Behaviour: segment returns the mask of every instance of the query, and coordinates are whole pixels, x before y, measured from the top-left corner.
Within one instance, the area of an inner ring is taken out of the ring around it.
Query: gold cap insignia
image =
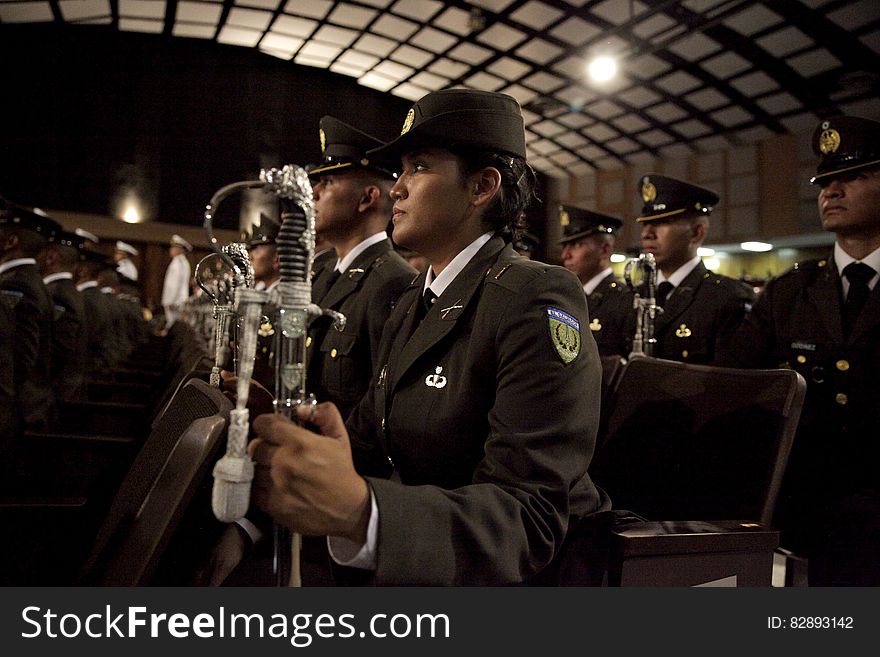
[[[566,210],[561,210],[559,216],[561,226],[568,226],[570,223],[570,216]]]
[[[402,135],[409,131],[412,126],[414,119],[414,111],[411,107],[405,119],[401,132],[401,136]]]
[[[326,138],[323,129],[319,128],[319,134],[321,150],[322,154],[324,153],[326,146]]]
[[[644,202],[647,203],[651,202],[656,199],[657,193],[656,186],[646,180],[642,183],[641,194]]]
[[[841,140],[839,132],[832,128],[827,128],[822,131],[819,138],[819,148],[822,154],[834,153],[839,147]]]

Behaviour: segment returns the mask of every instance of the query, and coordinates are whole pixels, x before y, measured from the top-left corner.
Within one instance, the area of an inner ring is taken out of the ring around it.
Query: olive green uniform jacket
[[[701,262],[669,295],[662,311],[655,320],[654,336],[657,341],[652,355],[658,358],[709,365],[717,360],[721,347],[726,344],[749,310],[755,298],[755,294],[751,286],[740,281],[710,272]]]
[[[844,336],[842,288],[836,265],[831,258],[802,263],[768,283],[746,321],[735,335],[723,362],[742,367],[789,367],[801,373],[807,381],[807,396],[783,481],[775,522],[782,530],[783,545],[809,556],[812,585],[880,585],[880,379],[880,284],[873,289],[850,336]]]
[[[379,374],[347,423],[357,466],[367,476],[379,509],[377,567],[371,583],[387,585],[502,585],[526,582],[547,566],[560,552],[568,526],[610,506],[587,474],[595,443],[599,414],[601,368],[595,342],[590,334],[585,295],[578,279],[564,268],[524,259],[496,236],[488,241],[443,292],[417,327],[415,312],[424,285],[424,273],[401,297],[382,335]]]

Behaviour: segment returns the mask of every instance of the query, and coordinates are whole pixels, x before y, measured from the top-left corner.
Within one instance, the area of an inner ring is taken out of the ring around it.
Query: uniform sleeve
[[[13,378],[16,388],[20,389],[33,369],[38,358],[41,329],[40,320],[40,310],[35,300],[24,290],[12,289],[2,291],[13,304],[14,323],[12,340],[14,347],[14,373]]]
[[[552,268],[514,292],[489,283],[475,312],[490,316],[478,321],[468,342],[490,352],[495,371],[488,371],[486,380],[494,389],[484,456],[473,474],[472,484],[451,490],[429,485],[406,487],[394,481],[370,480],[380,512],[377,584],[499,585],[523,582],[546,566],[557,553],[567,530],[570,508],[570,493],[585,477],[594,447],[599,414],[600,366],[596,346],[588,328],[586,299],[576,279],[568,271]],[[552,312],[578,324],[577,331],[554,322]],[[577,337],[577,356],[571,358]]]
[[[751,311],[755,297],[754,293],[750,288],[735,281],[733,291],[719,314],[719,321],[717,330],[715,334],[715,343],[713,347],[713,352],[717,361],[721,353],[726,349],[726,345],[730,344],[733,337]]]
[[[772,320],[774,299],[773,282],[771,281],[760,294],[751,309],[725,340],[720,341],[718,352],[718,364],[733,367],[751,368],[774,367],[773,356],[773,347],[775,340]]]

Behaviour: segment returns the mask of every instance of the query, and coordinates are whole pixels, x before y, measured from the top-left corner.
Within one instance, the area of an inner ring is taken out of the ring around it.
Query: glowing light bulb
[[[139,223],[140,217],[138,212],[135,207],[129,206],[125,211],[123,215],[123,220],[128,223]]]
[[[604,82],[611,79],[616,74],[617,68],[617,64],[615,60],[608,56],[600,56],[591,61],[588,67],[588,71],[591,78],[598,82]]]

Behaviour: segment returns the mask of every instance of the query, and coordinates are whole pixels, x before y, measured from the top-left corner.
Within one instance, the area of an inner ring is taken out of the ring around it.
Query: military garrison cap
[[[432,146],[477,148],[500,152],[526,158],[524,126],[520,105],[517,100],[507,94],[456,88],[431,92],[416,102],[409,111],[405,119],[400,136],[382,147],[369,152],[371,156],[399,157],[403,154],[419,148]]]
[[[534,253],[540,244],[540,240],[536,235],[529,231],[525,230],[518,231],[518,232],[513,244],[514,248],[520,251],[524,251],[530,253]]]
[[[179,235],[173,234],[170,239],[170,246],[179,246],[183,248],[187,251],[192,251],[193,247],[188,241]]]
[[[0,225],[15,226],[25,228],[37,233],[47,239],[51,239],[62,230],[61,225],[37,208],[30,208],[13,203],[4,199],[0,198]]]
[[[809,181],[814,184],[822,184],[834,176],[868,167],[880,165],[880,122],[860,117],[850,116],[839,116],[826,119],[819,124],[813,133],[812,144],[814,152],[821,157],[816,175]]]
[[[708,216],[719,200],[719,196],[715,192],[684,181],[652,173],[642,177],[640,181],[640,191],[643,202],[642,215],[637,218],[637,222],[646,222],[664,219],[673,219],[682,218],[696,214]]]
[[[50,239],[51,242],[60,246],[73,248],[80,252],[84,249],[85,242],[87,238],[76,232],[69,232],[61,230]]]
[[[250,234],[244,237],[246,243],[248,248],[252,248],[264,244],[275,244],[278,233],[281,227],[279,223],[270,217],[261,213],[260,218],[260,223],[254,225]]]
[[[375,149],[382,146],[383,142],[332,116],[325,116],[320,119],[319,127],[322,155],[322,161],[307,171],[310,177],[341,170],[345,171],[357,168],[374,170],[390,178],[396,177],[394,171],[398,166],[367,154],[370,149]]]
[[[564,244],[592,234],[614,234],[622,225],[622,221],[617,218],[570,205],[560,205],[558,209],[559,222],[562,228],[562,237],[558,244]]]
[[[135,256],[139,255],[139,251],[133,246],[125,242],[121,241],[117,241],[115,246],[115,250],[119,251]]]

